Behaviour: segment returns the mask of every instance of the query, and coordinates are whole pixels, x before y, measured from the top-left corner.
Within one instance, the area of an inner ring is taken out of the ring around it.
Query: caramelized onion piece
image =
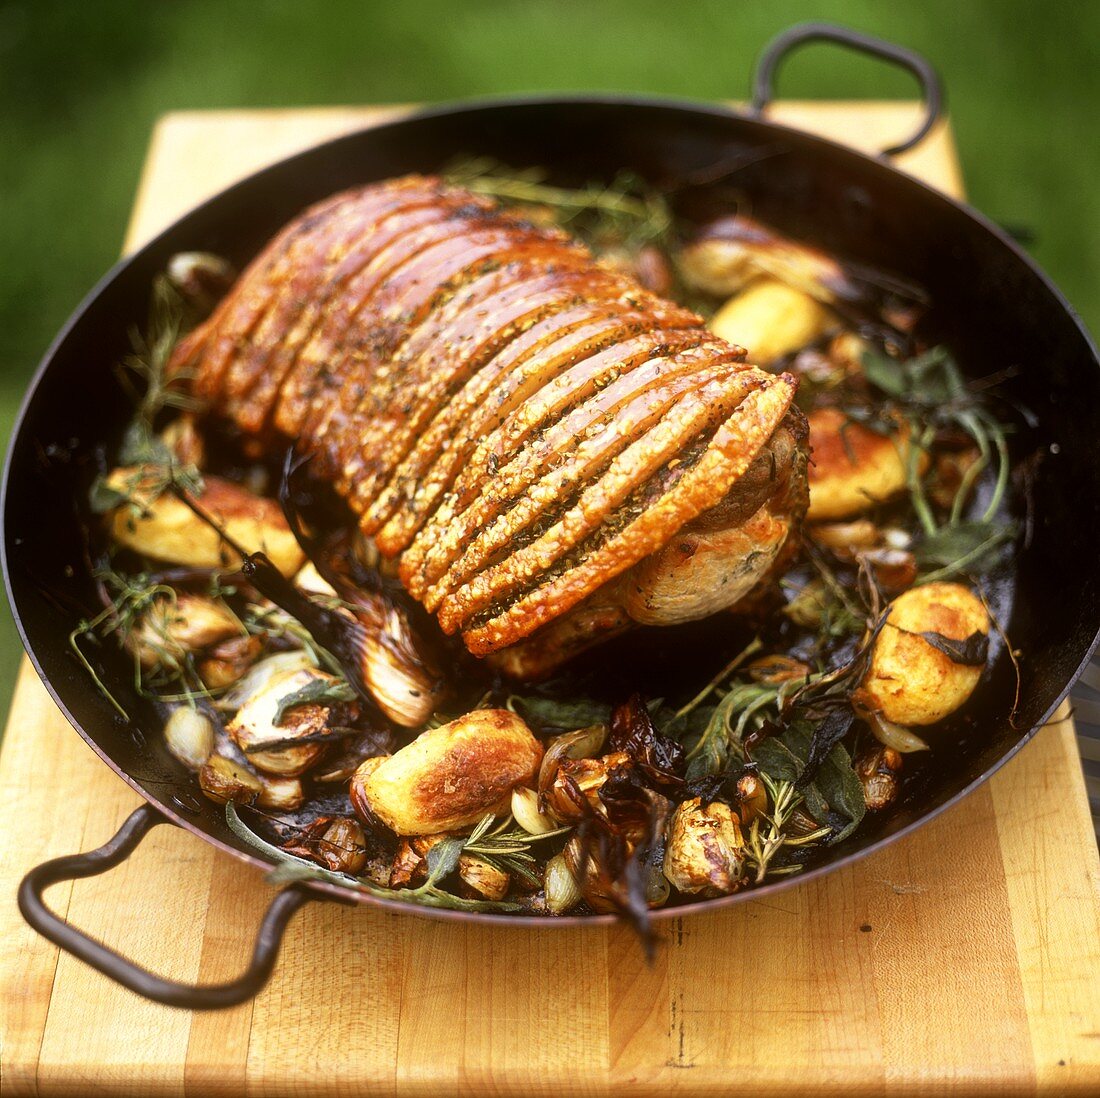
[[[855,769],[863,787],[865,803],[870,810],[880,810],[889,806],[897,798],[900,782],[900,773],[903,767],[903,755],[889,747],[876,747],[866,752],[856,760]]]
[[[664,862],[664,873],[671,884],[681,892],[712,897],[732,893],[740,886],[745,866],[745,846],[739,822],[729,805],[719,801],[703,806],[699,798],[692,798],[678,806],[670,822]]]
[[[608,736],[608,726],[601,724],[563,734],[553,739],[547,747],[538,775],[538,790],[540,797],[544,797],[557,776],[558,769],[564,759],[582,759],[594,756],[601,750]]]

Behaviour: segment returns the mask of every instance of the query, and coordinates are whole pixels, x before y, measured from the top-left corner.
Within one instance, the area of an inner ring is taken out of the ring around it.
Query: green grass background
[[[912,0],[681,0],[462,0],[392,3],[344,0],[181,0],[166,2],[0,0],[0,439],[5,440],[31,370],[67,314],[117,255],[146,145],[157,115],[175,109],[427,101],[517,91],[601,89],[729,99],[746,95],[754,60],[765,41],[789,24],[806,19],[839,21],[917,48],[933,60],[944,78],[972,202],[997,220],[1032,231],[1034,252],[1095,331],[1100,329],[1100,134],[1100,4],[1092,0]],[[906,97],[916,90],[910,77],[826,46],[801,52],[782,72],[781,93],[801,97]],[[0,704],[5,704],[21,650],[6,611],[0,617]]]

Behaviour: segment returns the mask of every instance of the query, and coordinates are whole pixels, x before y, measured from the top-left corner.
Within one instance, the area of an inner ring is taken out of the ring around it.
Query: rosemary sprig
[[[160,275],[153,282],[148,326],[145,332],[135,331],[130,334],[134,352],[124,359],[118,371],[120,382],[130,393],[136,404],[135,416],[123,443],[121,460],[126,464],[158,463],[163,454],[163,444],[155,439],[154,430],[158,416],[166,409],[196,411],[203,406],[181,383],[190,376],[187,371],[181,371],[171,378],[168,372],[169,361],[182,333],[184,312],[182,299],[165,275]],[[134,385],[135,376],[141,384]]]
[[[581,233],[597,243],[606,243],[611,239],[620,244],[635,247],[664,241],[671,235],[674,219],[667,202],[661,194],[630,173],[622,173],[609,184],[591,183],[574,189],[548,184],[542,168],[511,169],[490,158],[472,158],[455,162],[445,174],[448,181],[480,194],[491,196],[509,204],[545,207],[559,226],[573,225]]]
[[[164,274],[154,279],[147,329],[143,332],[135,330],[131,333],[132,353],[119,364],[116,371],[120,384],[134,402],[135,413],[123,436],[118,456],[121,465],[136,467],[121,487],[98,477],[89,492],[91,509],[100,514],[127,504],[135,519],[147,514],[149,506],[171,486],[195,496],[201,494],[203,487],[201,472],[192,464],[180,464],[169,445],[155,433],[164,410],[195,411],[203,406],[187,389],[184,383],[190,375],[186,370],[169,377],[168,366],[183,329],[183,300]]]
[[[529,833],[514,825],[514,820],[509,817],[493,828],[494,817],[490,814],[483,818],[465,841],[462,852],[477,857],[502,871],[517,874],[535,885],[541,885],[542,877],[534,872],[539,863],[530,849],[534,844],[570,833],[572,827],[566,827],[536,834]]]
[[[827,837],[831,832],[831,827],[824,826],[806,834],[794,835],[787,834],[785,829],[804,798],[792,781],[775,781],[762,771],[761,776],[765,784],[772,807],[771,812],[753,820],[748,837],[747,850],[747,867],[755,874],[753,884],[761,884],[767,876],[797,872],[803,867],[798,864],[771,869],[771,861],[781,849],[806,846]]]

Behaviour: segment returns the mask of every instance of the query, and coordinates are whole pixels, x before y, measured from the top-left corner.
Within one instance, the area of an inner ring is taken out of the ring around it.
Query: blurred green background
[[[52,336],[87,289],[117,256],[147,142],[157,115],[175,109],[407,102],[522,91],[599,89],[653,92],[704,98],[744,97],[760,46],[784,27],[806,18],[842,22],[914,47],[931,58],[944,77],[972,202],[996,219],[1032,234],[1034,252],[1095,331],[1100,329],[1100,140],[1100,4],[1070,0],[921,1],[799,0],[767,4],[745,0],[543,0],[456,0],[376,5],[362,0],[185,0],[168,4],[98,0],[94,3],[0,2],[0,438],[6,440],[26,381]],[[916,91],[912,78],[830,47],[802,51],[782,72],[781,93],[801,97],[909,97]],[[5,706],[20,650],[6,611],[0,621],[0,698]]]

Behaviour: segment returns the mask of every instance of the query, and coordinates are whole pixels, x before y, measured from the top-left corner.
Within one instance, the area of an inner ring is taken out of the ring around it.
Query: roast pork
[[[734,605],[776,569],[790,547],[806,505],[804,420],[792,404],[795,381],[748,365],[743,350],[709,332],[697,314],[645,291],[627,275],[602,265],[577,241],[434,177],[409,176],[344,192],[306,211],[263,250],[207,320],[178,346],[172,363],[210,410],[265,446],[292,445],[311,458],[309,470],[333,485],[411,593],[476,655],[506,650],[519,673],[546,665],[634,622],[654,625],[691,620]]]

